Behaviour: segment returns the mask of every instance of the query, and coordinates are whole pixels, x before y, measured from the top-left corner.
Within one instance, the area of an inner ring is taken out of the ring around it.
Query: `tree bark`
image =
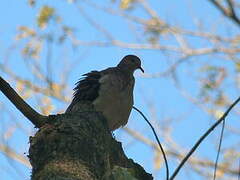
[[[109,130],[105,119],[101,113],[95,111],[92,105],[87,103],[82,103],[79,107],[79,111],[75,113],[69,114],[50,115],[48,118],[47,123],[40,128],[34,137],[30,137],[30,141],[29,158],[33,168],[32,173],[32,180],[103,180],[147,180],[153,179],[152,175],[145,172],[143,168],[132,160],[127,158],[122,149],[121,143],[116,141]]]

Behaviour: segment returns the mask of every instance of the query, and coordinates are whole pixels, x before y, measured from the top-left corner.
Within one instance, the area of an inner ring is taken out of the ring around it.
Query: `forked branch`
[[[189,152],[184,158],[176,169],[173,174],[170,178],[170,180],[173,180],[180,170],[185,163],[195,151],[201,143],[215,128],[226,118],[228,114],[236,104],[240,101],[240,97],[237,97],[239,98],[235,100],[233,104],[231,104],[231,105],[219,120],[214,123],[204,134],[204,135],[200,137],[200,138]]]

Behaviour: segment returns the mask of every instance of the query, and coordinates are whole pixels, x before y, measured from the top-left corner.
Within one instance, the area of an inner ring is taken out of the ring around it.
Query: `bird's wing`
[[[100,79],[102,75],[100,71],[92,71],[83,75],[84,77],[79,80],[76,84],[76,87],[73,89],[74,91],[73,99],[66,111],[67,112],[71,111],[72,107],[77,103],[80,101],[94,101],[98,96],[100,85],[99,79]]]

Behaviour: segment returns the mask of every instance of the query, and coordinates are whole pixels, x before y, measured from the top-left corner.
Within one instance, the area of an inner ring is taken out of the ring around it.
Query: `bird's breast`
[[[127,82],[123,81],[123,79],[116,77],[117,78],[112,77],[109,80],[110,76],[106,76],[101,79],[100,78],[101,87],[100,85],[99,95],[93,103],[95,107],[96,110],[102,112],[108,122],[108,125],[111,131],[112,131],[126,124],[128,120],[133,104],[133,93],[134,79],[131,80]]]

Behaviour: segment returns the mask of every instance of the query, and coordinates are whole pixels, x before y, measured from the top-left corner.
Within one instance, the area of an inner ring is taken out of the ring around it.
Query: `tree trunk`
[[[96,112],[90,104],[85,103],[77,113],[53,115],[48,116],[47,123],[40,128],[34,137],[30,137],[30,141],[29,158],[33,168],[32,173],[32,180],[93,180],[97,179],[104,180],[147,180],[153,179],[151,175],[145,172],[143,168],[132,160],[127,158],[124,153],[120,142],[116,141],[108,129],[105,118],[103,117],[101,113]]]

